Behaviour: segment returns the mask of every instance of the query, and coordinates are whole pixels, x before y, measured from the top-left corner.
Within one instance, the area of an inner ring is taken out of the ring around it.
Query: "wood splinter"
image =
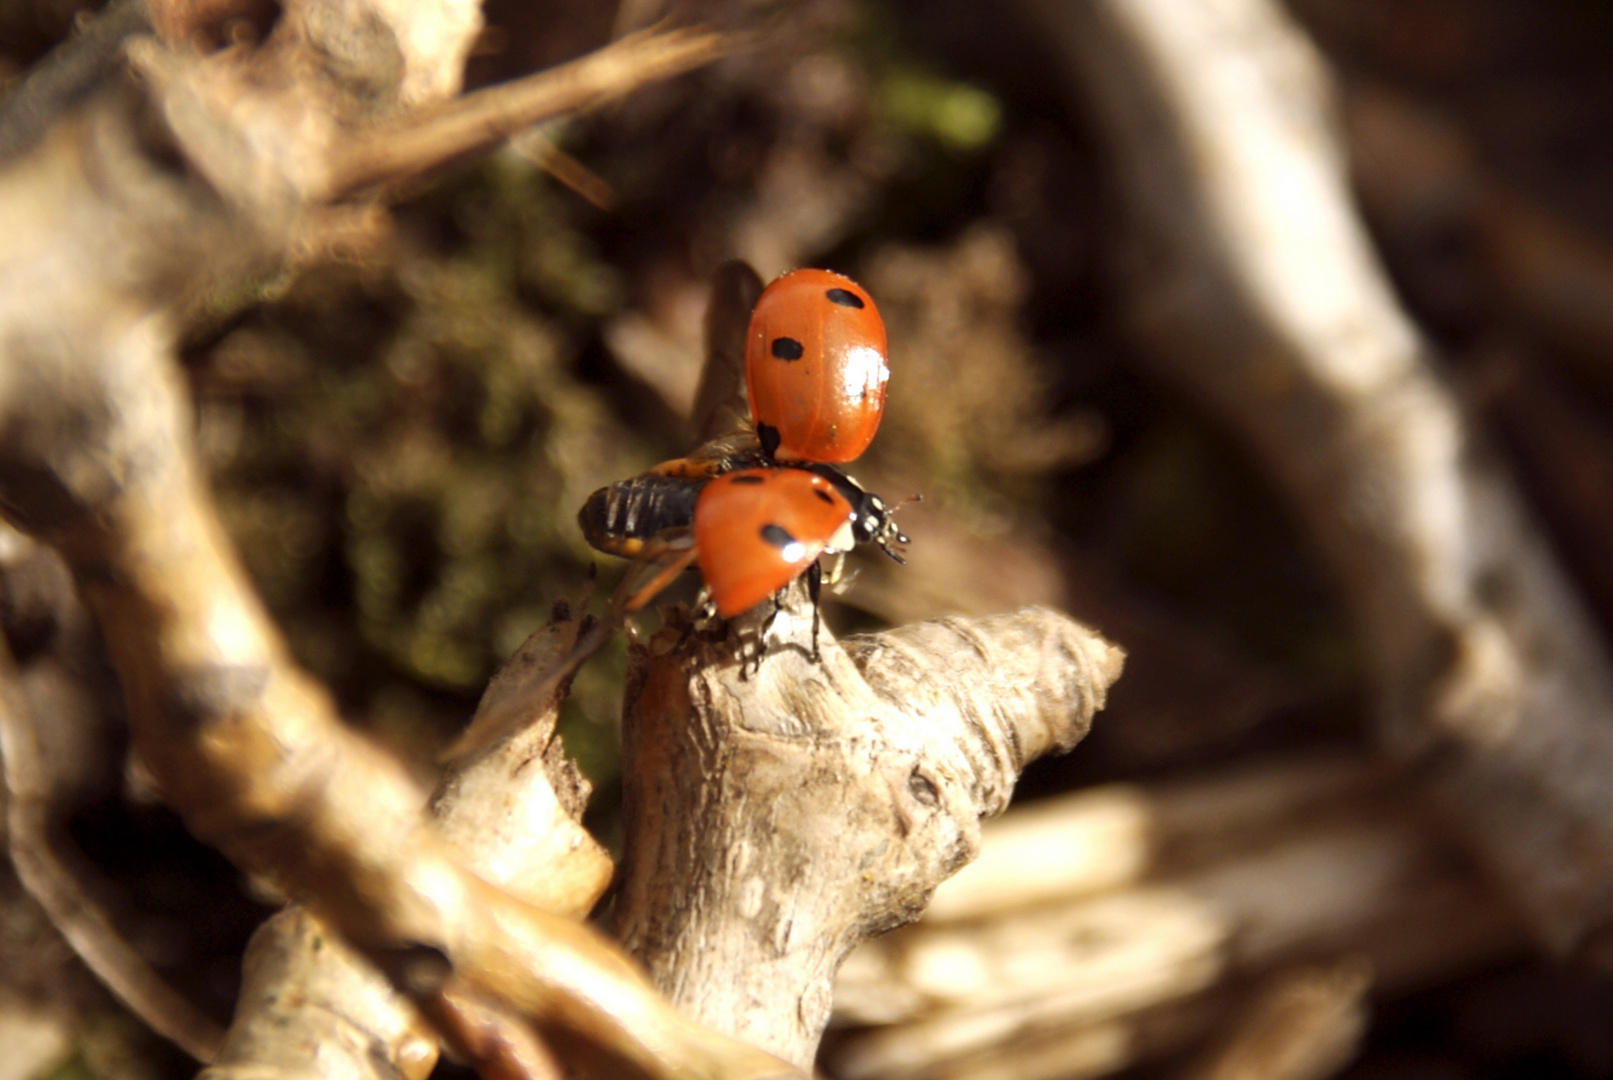
[[[945,619],[837,642],[824,634],[819,664],[809,660],[810,615],[797,587],[768,632],[767,657],[755,670],[736,657],[733,640],[678,642],[672,627],[634,653],[624,713],[625,813],[628,837],[615,913],[615,931],[677,1007],[712,1027],[808,1068],[829,1015],[833,976],[846,952],[863,939],[917,918],[937,885],[976,856],[981,818],[1004,810],[1021,768],[1042,753],[1067,750],[1083,737],[1123,664],[1123,651],[1064,615],[1036,607],[979,619]]]

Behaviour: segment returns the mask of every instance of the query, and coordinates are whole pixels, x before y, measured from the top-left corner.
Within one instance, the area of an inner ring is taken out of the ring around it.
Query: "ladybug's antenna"
[[[909,537],[897,528],[892,517],[896,511],[906,504],[923,501],[923,494],[914,494],[887,508],[882,506],[879,509],[879,528],[872,538],[884,553],[900,565],[906,565],[906,561],[898,549],[904,550],[910,542]]]

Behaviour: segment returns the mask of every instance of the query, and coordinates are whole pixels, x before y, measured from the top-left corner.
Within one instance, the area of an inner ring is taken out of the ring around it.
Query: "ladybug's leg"
[[[806,572],[806,581],[812,610],[811,659],[814,663],[821,663],[821,656],[818,643],[820,626],[820,601],[822,581],[822,573],[819,562],[814,561]]]
[[[771,597],[772,609],[760,625],[756,636],[754,656],[754,670],[759,673],[761,660],[766,651],[766,637],[773,624],[783,610],[781,600],[784,590],[780,590]]]
[[[702,586],[694,600],[692,617],[694,621],[708,623],[718,617],[714,601],[710,597],[709,587]]]
[[[893,507],[882,511],[882,527],[876,541],[885,554],[901,565],[906,565],[906,559],[892,547],[905,549],[910,539],[896,527],[889,515],[900,506],[910,502],[923,502],[923,494],[914,493]]]
[[[679,635],[671,650],[674,653],[680,653],[693,634],[696,623],[692,617],[683,622]]]

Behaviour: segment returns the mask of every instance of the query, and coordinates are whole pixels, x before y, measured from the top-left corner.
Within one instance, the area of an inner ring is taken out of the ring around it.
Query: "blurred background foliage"
[[[597,116],[544,133],[608,192],[609,208],[592,205],[514,148],[450,176],[397,213],[394,231],[356,262],[308,271],[200,334],[189,349],[202,442],[228,523],[301,661],[335,687],[352,719],[422,753],[455,729],[496,664],[561,600],[583,596],[588,565],[600,561],[607,589],[619,567],[582,546],[572,515],[590,490],[689,448],[682,422],[696,372],[704,276],[726,256],[748,255],[768,277],[799,262],[846,269],[873,290],[892,333],[895,388],[882,433],[858,473],[893,500],[920,493],[925,503],[901,511],[911,522],[950,521],[943,578],[870,564],[838,601],[837,625],[857,627],[1059,596],[1060,546],[1079,543],[1173,605],[1202,616],[1207,633],[1336,684],[1352,677],[1347,642],[1314,568],[1254,469],[1184,408],[1136,380],[1102,318],[1101,175],[1083,135],[1045,103],[1019,108],[1043,91],[963,69],[911,27],[907,9],[825,1],[769,9],[762,18],[765,46]],[[582,678],[567,737],[606,743],[618,711],[619,653]],[[988,586],[1015,560],[1029,580],[999,590]],[[607,781],[610,753],[584,751]],[[931,539],[913,523],[919,560]]]
[[[573,517],[589,491],[686,450],[706,277],[723,259],[746,256],[767,278],[801,263],[848,271],[875,295],[891,332],[893,377],[888,419],[857,474],[892,501],[922,493],[900,516],[914,543],[909,568],[865,561],[828,616],[842,630],[1033,602],[1057,603],[1111,631],[1135,657],[1088,745],[1026,777],[1027,794],[1183,769],[1267,748],[1360,738],[1357,650],[1319,566],[1255,463],[1192,407],[1141,379],[1105,310],[1113,203],[1099,148],[1059,100],[1038,43],[994,5],[846,0],[751,5],[735,0],[672,12],[752,30],[756,48],[449,173],[402,206],[371,248],[243,297],[223,295],[186,345],[200,442],[227,526],[298,659],[335,691],[345,715],[423,764],[461,727],[493,669],[560,602],[608,593],[621,567],[586,548]],[[1487,173],[1602,244],[1613,242],[1613,5],[1601,0],[1292,0],[1348,86],[1386,85],[1448,118]],[[1400,288],[1512,452],[1604,620],[1613,625],[1613,591],[1595,591],[1613,504],[1613,387],[1605,361],[1547,339],[1493,301],[1504,284],[1461,228],[1373,218]],[[1584,1020],[1608,1001],[1602,984],[1558,980],[1529,966],[1434,990],[1389,1012],[1353,1076],[1594,1076],[1613,1062]],[[74,833],[179,984],[224,1017],[236,954],[262,909],[223,863],[193,844],[159,809],[111,822],[113,794],[81,812]],[[488,3],[489,29],[471,81],[489,83],[583,51],[637,16],[579,2],[531,5]],[[581,674],[563,723],[567,743],[598,786],[590,823],[611,837],[623,650],[620,640]],[[59,1077],[184,1075],[89,988],[74,984],[106,1019]],[[74,0],[0,3],[0,73],[14,80],[88,9]],[[1481,1018],[1504,993],[1559,1002],[1522,1040],[1500,1046]],[[0,927],[13,958],[38,936],[26,927]]]

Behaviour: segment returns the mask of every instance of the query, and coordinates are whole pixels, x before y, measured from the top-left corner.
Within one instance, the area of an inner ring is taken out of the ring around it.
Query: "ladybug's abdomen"
[[[707,479],[649,473],[614,483],[591,494],[578,513],[579,524],[587,543],[601,552],[631,558],[639,556],[674,532],[687,529],[692,525],[696,503]]]

